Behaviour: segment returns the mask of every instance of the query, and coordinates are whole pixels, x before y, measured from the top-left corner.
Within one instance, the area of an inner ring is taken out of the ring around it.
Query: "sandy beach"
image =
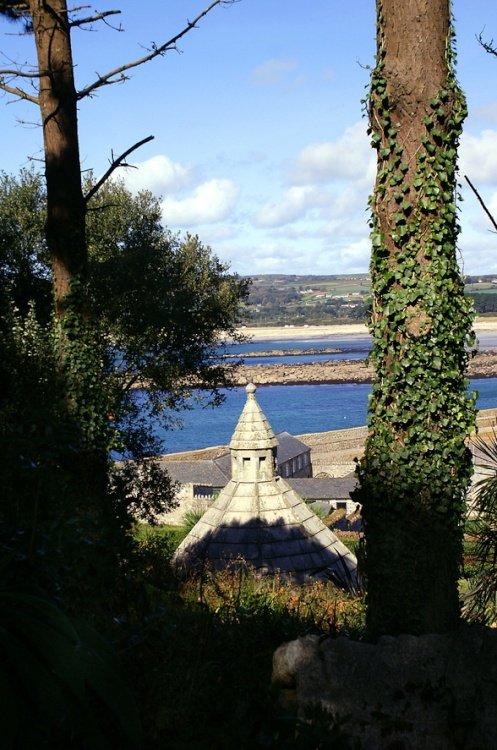
[[[239,331],[254,341],[267,341],[297,338],[319,338],[331,335],[339,335],[346,336],[356,334],[368,334],[367,327],[363,324],[348,324],[344,325],[300,326],[266,327],[244,327]]]
[[[332,335],[346,336],[360,334],[368,334],[367,325],[359,324],[330,325],[314,326],[310,325],[306,326],[262,327],[244,327],[239,331],[254,341],[269,341],[298,338],[320,338]],[[477,319],[474,324],[474,331],[497,331],[497,318],[483,317]]]

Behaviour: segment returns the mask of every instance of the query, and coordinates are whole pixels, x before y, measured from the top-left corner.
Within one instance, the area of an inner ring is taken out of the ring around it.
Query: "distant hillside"
[[[269,274],[249,277],[252,281],[245,322],[253,325],[304,324],[323,324],[339,320],[341,322],[365,321],[370,290],[370,275],[291,275]]]
[[[364,321],[367,317],[371,286],[369,274],[304,275],[266,274],[250,276],[251,284],[250,294],[243,321],[244,324],[257,325],[289,325],[342,323]],[[497,276],[487,275],[465,277],[466,293],[473,298],[477,312],[483,315],[497,313]]]

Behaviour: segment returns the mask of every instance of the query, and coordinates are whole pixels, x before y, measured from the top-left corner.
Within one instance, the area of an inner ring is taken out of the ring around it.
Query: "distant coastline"
[[[242,327],[238,331],[250,339],[257,342],[290,339],[306,339],[321,338],[333,335],[334,336],[367,335],[368,331],[366,324],[349,324],[294,326]],[[474,331],[497,331],[497,317],[478,317],[474,324]]]
[[[252,364],[249,357],[246,362],[235,374],[234,379],[237,385],[244,385],[250,381],[258,385],[289,385],[347,383],[371,383],[374,376],[373,368],[366,365],[364,360],[352,359],[331,360],[324,362],[306,362],[294,363]],[[250,328],[241,329],[249,340],[255,343],[295,340],[299,342],[336,336],[347,338],[357,335],[366,336],[369,332],[364,324],[341,325]],[[467,373],[470,378],[497,378],[497,349],[477,353],[470,361]],[[482,318],[476,320],[474,326],[475,333],[497,332],[497,318]]]
[[[292,326],[244,327],[239,329],[239,333],[243,334],[251,340],[259,342],[289,339],[307,339],[320,338],[332,335],[338,335],[345,336],[361,334],[366,336],[368,332],[366,325],[362,324],[346,324],[342,325],[320,325]]]

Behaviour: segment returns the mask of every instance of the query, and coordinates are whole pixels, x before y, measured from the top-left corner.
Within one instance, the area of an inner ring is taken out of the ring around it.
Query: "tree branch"
[[[497,56],[497,50],[494,44],[494,40],[492,39],[488,42],[484,41],[482,34],[483,34],[483,31],[475,37],[479,43],[487,53]]]
[[[489,218],[496,231],[497,229],[497,223],[489,210],[485,204],[482,198],[468,177],[465,175],[465,179],[477,198],[483,209]]]
[[[127,166],[123,162],[131,153],[139,148],[146,143],[147,143],[154,139],[153,134],[136,143],[111,162],[109,169],[105,173],[97,182],[86,195],[84,199],[87,204],[98,191],[115,170],[121,166]]]
[[[40,78],[46,74],[46,72],[35,71],[31,72],[24,72],[18,69],[0,69],[0,76],[12,76],[28,78]]]
[[[121,82],[125,80],[124,72],[131,69],[142,65],[150,61],[159,56],[163,56],[167,52],[176,49],[177,42],[197,25],[199,21],[218,5],[223,5],[230,4],[238,0],[213,0],[206,8],[195,17],[193,21],[188,21],[186,26],[177,34],[166,42],[159,46],[154,43],[150,52],[146,55],[140,58],[120,66],[102,75],[98,75],[98,79],[77,93],[77,98],[81,99],[92,94],[92,92],[103,86]]]
[[[38,97],[29,94],[23,90],[17,87],[13,87],[9,85],[0,79],[0,89],[8,93],[18,97],[25,100],[29,101],[38,105],[39,101]]]
[[[86,24],[90,24],[99,20],[103,20],[107,17],[113,15],[119,14],[122,12],[119,10],[110,10],[95,14],[86,18],[77,19],[69,22],[69,28],[78,27]]]

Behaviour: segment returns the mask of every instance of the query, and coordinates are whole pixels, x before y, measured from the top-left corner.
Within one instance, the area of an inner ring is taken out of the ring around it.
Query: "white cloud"
[[[329,201],[329,197],[315,187],[309,186],[295,186],[288,189],[279,203],[268,203],[264,205],[254,217],[253,221],[256,226],[265,227],[274,227],[283,225],[295,221],[304,216],[312,209],[324,205]]]
[[[362,182],[352,182],[347,185],[334,190],[328,204],[323,212],[323,216],[333,222],[344,223],[348,225],[349,231],[355,233],[362,230],[367,223],[368,211],[368,198],[373,186],[373,181],[366,185]]]
[[[490,122],[497,122],[497,102],[492,102],[490,103],[479,107],[472,113],[477,117]]]
[[[181,198],[165,198],[162,203],[163,212],[166,224],[184,227],[207,223],[214,223],[226,219],[236,203],[238,196],[239,189],[232,180],[220,178],[214,178],[198,185],[189,197]]]
[[[126,169],[124,173],[124,180],[129,189],[135,192],[142,190],[149,190],[156,195],[161,195],[167,191],[177,190],[186,186],[190,182],[192,170],[189,166],[185,166],[173,161],[166,155],[159,154],[147,160],[137,163],[135,168]]]
[[[220,243],[233,239],[238,236],[237,228],[232,224],[226,224],[222,224],[216,225],[202,230],[202,238],[207,244]]]
[[[344,273],[358,273],[366,271],[369,265],[371,250],[371,245],[367,236],[357,241],[349,243],[347,246],[341,248],[340,255],[339,267],[345,269]]]
[[[488,208],[495,221],[497,218],[497,192],[493,192],[493,193],[490,197],[490,199],[487,204]],[[484,215],[485,219],[485,226],[490,229],[490,221],[485,213]]]
[[[279,83],[285,78],[286,74],[298,68],[295,60],[279,58],[273,58],[264,62],[251,71],[251,81],[257,85],[273,85]]]
[[[461,191],[463,199],[460,218],[462,227],[466,231],[470,231],[485,232],[493,228],[489,219],[474,193],[467,184],[465,180],[461,180]],[[497,219],[497,193],[488,186],[479,187],[478,191],[482,199],[489,210],[493,217]]]
[[[467,174],[478,189],[478,183],[492,183],[497,184],[497,130],[485,129],[477,136],[467,133],[462,133],[459,157],[459,168],[461,175]]]
[[[341,137],[335,141],[310,144],[302,149],[298,156],[290,177],[291,182],[295,184],[326,183],[338,179],[360,179],[368,180],[374,172],[375,156],[368,139],[365,122],[361,121],[346,129]]]
[[[482,274],[497,273],[497,239],[490,231],[477,233],[469,230],[463,229],[459,243],[462,260],[461,266],[464,273],[471,274]]]
[[[233,248],[231,257],[233,266],[239,273],[250,275],[256,273],[294,273],[305,272],[309,265],[309,247],[302,243],[294,244],[278,240],[274,241],[262,238],[255,238],[249,243],[244,243]],[[288,269],[297,269],[291,271]]]

